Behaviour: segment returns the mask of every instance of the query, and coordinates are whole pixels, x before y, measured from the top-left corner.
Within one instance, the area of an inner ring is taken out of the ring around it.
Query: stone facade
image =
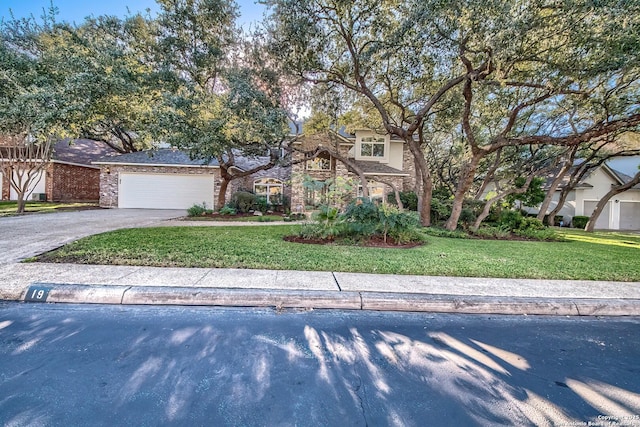
[[[110,164],[101,166],[100,181],[100,206],[106,208],[118,208],[119,173],[124,172],[154,173],[165,174],[188,174],[199,175],[204,174],[215,176],[215,183],[213,201],[216,203],[220,187],[220,174],[219,169],[206,167],[190,167],[168,166],[128,165],[116,165]],[[220,207],[214,205],[214,210]],[[229,191],[226,196],[229,197]]]
[[[291,200],[292,189],[291,188],[291,167],[274,167],[274,168],[258,172],[245,177],[239,178],[232,181],[228,189],[226,197],[226,201],[229,202],[232,195],[238,191],[246,191],[253,192],[255,181],[262,178],[272,178],[277,179],[283,182],[283,194],[286,200]]]
[[[303,154],[295,151],[291,175],[291,211],[296,212],[303,212],[312,208],[305,201],[305,190],[302,184],[306,175],[315,180],[322,181],[332,178],[340,177],[353,180],[359,184],[359,179],[357,175],[348,171],[347,166],[334,158],[330,159],[331,170],[307,170],[304,162],[295,163],[303,158]],[[415,167],[411,153],[405,148],[403,152],[403,165],[402,174],[394,175],[378,175],[365,173],[369,183],[375,182],[386,185],[383,200],[386,200],[387,194],[393,193],[393,186],[400,191],[415,190]],[[302,137],[295,147],[302,151],[310,151],[319,146],[327,146],[336,151],[344,158],[354,159],[354,143],[350,141],[328,133],[320,134]],[[358,197],[358,189],[356,185],[353,191],[352,197]]]

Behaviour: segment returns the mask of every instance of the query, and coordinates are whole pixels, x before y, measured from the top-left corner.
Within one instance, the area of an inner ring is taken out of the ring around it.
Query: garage
[[[151,173],[131,173],[120,172],[118,188],[118,208],[174,209],[186,209],[196,204],[205,203],[208,208],[212,208],[214,204],[214,176],[210,174],[173,174]]]
[[[609,221],[611,209],[611,202],[608,202],[597,219],[595,225],[595,229],[610,229],[610,221]],[[584,201],[584,211],[586,216],[590,216],[595,209],[598,203],[597,201]]]
[[[640,202],[632,201],[620,201],[620,230],[640,230]]]

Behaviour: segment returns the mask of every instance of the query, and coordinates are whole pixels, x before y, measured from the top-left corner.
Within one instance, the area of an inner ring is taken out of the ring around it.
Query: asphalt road
[[[319,311],[303,312],[214,308],[101,306],[1,303],[0,308],[0,426],[161,425],[257,425],[320,425],[485,426],[508,425],[640,425],[640,318],[559,318],[528,316],[477,316]]]
[[[117,209],[96,209],[89,210],[26,215],[0,218],[0,265],[19,261],[59,247],[82,237],[121,228],[149,226],[157,224],[161,221],[186,215],[185,211],[175,210]]]

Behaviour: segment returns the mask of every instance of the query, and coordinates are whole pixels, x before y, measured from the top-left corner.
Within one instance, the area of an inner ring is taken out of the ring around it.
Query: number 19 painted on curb
[[[38,286],[30,286],[27,291],[26,295],[24,299],[25,302],[46,302],[49,292],[51,289],[50,287]]]

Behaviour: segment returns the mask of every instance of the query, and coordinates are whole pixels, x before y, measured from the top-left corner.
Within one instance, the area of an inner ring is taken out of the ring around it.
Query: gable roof
[[[97,165],[108,164],[162,166],[193,167],[218,167],[218,161],[214,159],[207,163],[200,159],[192,159],[187,152],[172,148],[160,148],[162,149],[149,150],[123,154],[111,157],[104,157],[92,163]]]
[[[72,140],[65,139],[55,143],[53,148],[52,161],[59,163],[64,163],[85,166],[92,166],[92,162],[101,158],[108,156],[113,156],[118,154],[118,152],[102,142],[84,139]]]

